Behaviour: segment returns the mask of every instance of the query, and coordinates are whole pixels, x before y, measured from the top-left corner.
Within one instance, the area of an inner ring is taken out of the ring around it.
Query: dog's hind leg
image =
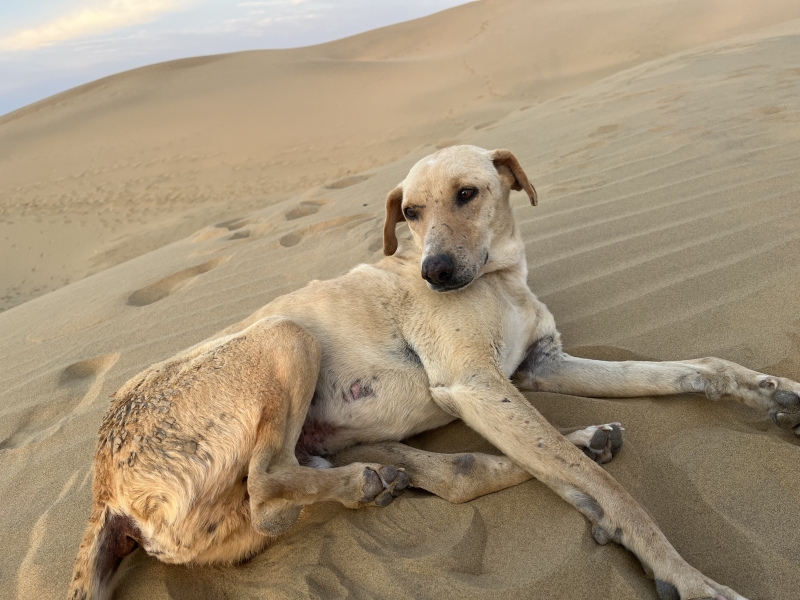
[[[320,363],[320,348],[313,336],[300,326],[290,321],[281,321],[264,327],[265,339],[259,347],[266,346],[271,354],[267,370],[270,375],[272,390],[264,402],[265,407],[248,471],[247,481],[252,527],[260,533],[272,536],[283,534],[295,523],[303,506],[322,501],[336,501],[353,508],[371,504],[385,506],[408,485],[408,476],[392,466],[377,464],[356,464],[345,467],[321,470],[299,465],[294,451],[317,383]]]
[[[446,454],[423,451],[398,442],[387,442],[374,444],[356,445],[343,450],[332,457],[332,462],[338,466],[361,462],[391,463],[403,469],[410,478],[410,486],[426,490],[452,503],[464,503],[478,497],[517,485],[531,479],[532,475],[506,457],[473,452],[469,453]]]
[[[749,406],[761,409],[779,426],[800,435],[800,383],[787,379],[759,373],[732,362],[713,357],[671,362],[629,361],[619,362],[594,360],[574,357],[563,352],[552,336],[544,336],[532,344],[525,359],[513,377],[516,386],[521,389],[556,392],[591,397],[624,397],[657,396],[691,392],[702,393],[715,400],[726,394]]]
[[[253,526],[267,535],[278,535],[286,531],[294,523],[303,507],[310,504],[326,501],[338,502],[349,508],[357,508],[371,504],[382,507],[387,505],[407,487],[409,479],[405,472],[393,466],[359,462],[342,467],[325,469],[317,469],[301,466],[279,466],[247,483],[251,496]]]
[[[410,479],[410,486],[426,490],[452,503],[461,503],[520,484],[531,479],[532,475],[505,456],[473,452],[448,454],[420,450],[399,442],[387,442],[352,446],[331,457],[333,464],[341,466],[362,462],[394,465],[403,469]],[[603,463],[610,461],[622,446],[622,429],[618,423],[592,426],[567,433],[565,437],[596,462]]]

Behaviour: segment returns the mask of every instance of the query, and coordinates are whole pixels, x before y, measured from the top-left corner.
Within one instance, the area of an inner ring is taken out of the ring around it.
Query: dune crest
[[[315,185],[335,189],[362,181],[366,171],[422,148],[431,149],[465,141],[473,131],[486,131],[507,114],[579,88],[628,67],[695,46],[800,17],[800,5],[794,0],[755,3],[748,0],[648,0],[641,2],[486,0],[315,47],[199,57],[144,67],[87,84],[0,117],[0,255],[9,258],[0,262],[0,310],[7,308],[187,236],[206,225],[264,207]]]

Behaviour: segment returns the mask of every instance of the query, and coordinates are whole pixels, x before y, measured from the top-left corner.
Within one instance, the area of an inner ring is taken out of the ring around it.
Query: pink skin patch
[[[362,382],[363,381],[359,379],[354,382],[351,385],[348,389],[342,392],[342,397],[345,403],[356,401],[367,397],[376,396],[371,384]]]

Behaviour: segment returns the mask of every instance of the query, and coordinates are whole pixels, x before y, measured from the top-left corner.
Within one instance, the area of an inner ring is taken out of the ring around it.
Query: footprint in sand
[[[239,218],[231,219],[218,223],[213,226],[216,228],[227,228],[230,232],[241,228],[253,222],[251,218]]]
[[[84,385],[93,379],[93,383],[73,411],[77,411],[91,404],[98,396],[102,387],[106,373],[114,366],[120,357],[120,353],[110,353],[74,363],[65,368],[61,375],[59,382],[60,387],[72,385],[78,382]]]
[[[291,247],[297,244],[307,235],[344,227],[349,230],[359,224],[377,218],[373,215],[363,214],[355,214],[357,215],[344,216],[314,224],[301,229],[295,230],[284,235],[279,241],[280,245],[284,247]]]
[[[207,272],[230,259],[230,256],[218,258],[184,270],[166,277],[150,285],[135,291],[129,296],[127,304],[131,306],[135,306],[139,307],[148,305],[158,301],[177,291],[183,287],[190,281],[199,275]]]
[[[234,240],[245,239],[249,237],[251,233],[250,230],[242,230],[236,232],[228,238],[226,239],[230,240]]]
[[[279,242],[281,246],[286,247],[290,247],[294,246],[300,242],[302,238],[302,232],[290,232],[280,238]]]
[[[301,202],[294,208],[285,213],[285,219],[289,221],[301,218],[315,214],[324,206],[330,203],[331,199],[317,199],[319,200],[303,201]]]
[[[325,185],[324,187],[327,189],[343,189],[357,184],[367,180],[371,177],[368,175],[355,175],[346,177]]]
[[[105,381],[105,376],[120,358],[120,353],[110,353],[74,363],[66,367],[60,374],[56,393],[61,393],[67,401],[49,402],[32,407],[17,414],[13,432],[0,443],[0,449],[16,448],[43,440],[58,432],[61,428],[95,401],[99,396]]]
[[[457,145],[461,143],[458,139],[444,139],[435,144],[435,149],[441,149]]]
[[[245,226],[258,222],[258,219],[240,217],[221,222],[209,227],[204,228],[194,234],[191,238],[193,242],[197,243],[220,238],[225,233],[218,230],[225,229],[229,231],[235,231]],[[241,239],[234,236],[226,239]]]
[[[624,126],[621,124],[612,124],[598,127],[596,131],[589,135],[589,137],[593,137],[605,135],[615,132],[622,128]]]

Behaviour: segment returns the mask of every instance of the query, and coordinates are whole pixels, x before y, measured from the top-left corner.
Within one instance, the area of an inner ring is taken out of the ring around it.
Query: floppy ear
[[[537,194],[534,188],[530,183],[524,171],[515,156],[509,150],[503,149],[498,149],[490,152],[490,158],[497,169],[502,166],[507,167],[511,172],[514,178],[514,182],[510,188],[517,191],[525,190],[533,206],[538,205],[538,199]]]
[[[389,256],[394,254],[398,247],[398,243],[395,229],[398,222],[405,221],[401,208],[403,197],[402,185],[399,185],[389,193],[386,200],[386,208],[383,238],[383,249],[384,255]]]

